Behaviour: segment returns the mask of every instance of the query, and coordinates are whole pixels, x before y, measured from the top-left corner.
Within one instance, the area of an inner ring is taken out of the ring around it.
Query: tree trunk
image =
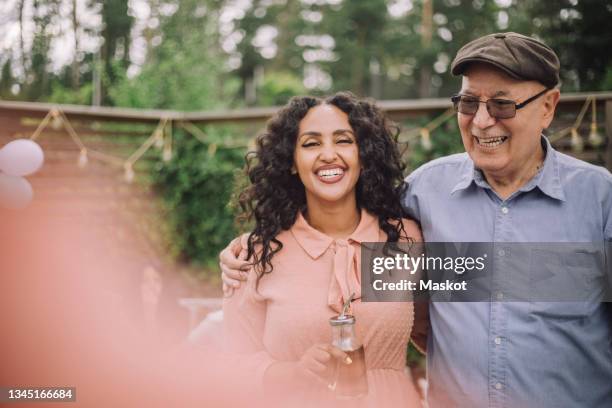
[[[23,20],[23,15],[25,3],[25,0],[20,0],[18,3],[19,14],[19,19],[20,41],[20,59],[23,71],[24,77],[26,77],[26,72],[27,70],[26,65],[26,61],[24,41]]]
[[[71,72],[71,77],[72,87],[74,90],[78,89],[80,76],[78,56],[79,52],[79,26],[77,16],[77,0],[72,0],[72,22],[74,37],[74,55],[72,63]]]
[[[423,0],[422,23],[422,46],[423,50],[427,50],[431,46],[433,26],[433,0]],[[430,61],[424,63],[428,65],[422,65],[420,72],[419,95],[420,98],[425,98],[430,96],[431,88],[431,75],[432,77]]]

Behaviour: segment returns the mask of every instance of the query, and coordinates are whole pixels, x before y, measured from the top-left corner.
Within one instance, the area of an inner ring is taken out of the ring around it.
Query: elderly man
[[[612,177],[609,172],[555,151],[541,132],[551,124],[559,97],[559,61],[553,50],[539,41],[516,33],[498,33],[478,38],[461,48],[452,64],[452,74],[462,76],[461,90],[453,99],[465,152],[435,160],[414,171],[407,179],[409,185],[403,204],[409,214],[420,222],[425,242],[612,242]],[[427,345],[427,365],[430,386],[428,396],[429,407],[612,407],[612,311],[608,304],[595,300],[580,302],[504,302],[504,292],[496,292],[491,302],[454,303],[432,302],[429,307],[431,329]],[[221,256],[225,284],[236,285],[238,263],[228,247]],[[604,270],[604,279],[610,282],[610,272]]]

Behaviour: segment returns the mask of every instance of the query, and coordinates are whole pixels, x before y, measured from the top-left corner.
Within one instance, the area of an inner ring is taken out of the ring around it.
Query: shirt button
[[[495,338],[494,341],[496,345],[500,345],[502,342],[501,336],[500,338],[499,336]]]
[[[498,255],[501,257],[505,256],[505,251],[502,249],[501,248],[498,252]]]
[[[509,210],[508,208],[504,206],[504,207],[501,208],[501,212],[504,214],[506,214],[510,211]]]
[[[495,388],[498,390],[500,390],[504,387],[503,386],[502,384],[498,382],[498,383],[495,384]]]

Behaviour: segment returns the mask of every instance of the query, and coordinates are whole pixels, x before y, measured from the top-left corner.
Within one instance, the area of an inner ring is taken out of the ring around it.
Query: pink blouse
[[[263,275],[256,289],[256,272],[251,269],[246,283],[230,297],[224,300],[224,323],[227,345],[232,352],[243,354],[241,371],[245,374],[245,379],[257,392],[262,390],[265,371],[274,361],[298,361],[313,344],[331,342],[330,318],[338,314],[345,300],[354,292],[357,300],[352,304],[352,313],[356,318],[356,334],[364,346],[369,389],[367,398],[351,402],[350,406],[400,406],[407,407],[420,406],[418,395],[406,371],[406,349],[412,328],[414,316],[413,304],[409,302],[361,302],[360,269],[360,242],[386,242],[386,234],[379,228],[377,218],[362,210],[360,224],[347,239],[334,239],[311,227],[300,213],[291,230],[281,232],[276,238],[283,243],[283,248],[272,258],[273,272]],[[306,395],[295,396],[307,406],[330,398],[329,394],[323,395],[320,390],[314,390]],[[404,220],[404,227],[409,237],[421,241],[421,235],[418,226],[412,220]]]

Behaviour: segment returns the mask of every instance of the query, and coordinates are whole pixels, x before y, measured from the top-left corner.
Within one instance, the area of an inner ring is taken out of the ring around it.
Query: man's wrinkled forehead
[[[461,94],[479,95],[485,92],[489,98],[493,98],[512,97],[526,89],[537,88],[545,86],[537,81],[518,80],[509,76],[503,71],[492,65],[484,63],[474,63],[467,67],[462,76]]]

